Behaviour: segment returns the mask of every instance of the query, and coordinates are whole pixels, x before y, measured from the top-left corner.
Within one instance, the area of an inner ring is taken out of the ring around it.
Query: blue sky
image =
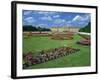
[[[90,17],[91,19],[90,15],[92,14],[88,13],[82,13],[68,12],[60,12],[46,11],[41,11],[27,10],[23,10],[22,17],[23,17],[22,20],[23,18],[22,22],[23,20],[23,25],[29,25],[44,27],[48,28],[53,27],[68,26],[79,27],[83,27],[88,24],[88,22],[91,20]]]

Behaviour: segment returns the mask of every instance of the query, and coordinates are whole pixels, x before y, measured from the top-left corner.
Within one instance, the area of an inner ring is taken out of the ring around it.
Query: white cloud
[[[72,26],[72,21],[66,21],[65,25],[68,26]]]
[[[51,21],[53,19],[49,16],[43,16],[45,17],[40,17],[41,20],[46,20]]]
[[[38,24],[38,26],[42,27],[46,27],[48,25],[46,24],[40,23],[42,24]]]
[[[82,17],[78,15],[74,17],[72,21],[80,21]]]
[[[35,13],[46,16],[55,15],[56,13],[56,12],[44,11],[38,11]]]
[[[66,23],[70,24],[72,21],[67,21]]]
[[[79,16],[81,15],[76,15],[73,19],[72,21],[85,21],[89,19],[91,17],[89,15]]]
[[[54,15],[53,18],[59,18],[61,16],[59,15]]]
[[[62,19],[57,19],[53,22],[57,24],[58,24],[66,22],[66,20]]]
[[[26,22],[31,23],[35,22],[35,19],[32,17],[28,17],[24,19]]]
[[[90,15],[84,15],[83,18],[84,16],[83,20],[89,20],[90,19]]]
[[[71,26],[73,25],[71,24],[66,24],[66,26],[70,27]]]
[[[32,11],[24,11],[23,14],[25,15],[29,15]]]

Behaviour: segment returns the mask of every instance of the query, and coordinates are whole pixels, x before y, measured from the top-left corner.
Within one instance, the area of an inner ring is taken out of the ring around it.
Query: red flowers
[[[59,47],[61,48],[57,48],[44,51],[45,50],[40,51],[37,55],[34,56],[32,52],[28,52],[28,53],[23,55],[23,59],[25,63],[24,66],[24,68],[29,66],[41,63],[51,60],[64,56],[68,55],[72,53],[74,53],[80,50],[81,49],[76,49],[69,47]]]

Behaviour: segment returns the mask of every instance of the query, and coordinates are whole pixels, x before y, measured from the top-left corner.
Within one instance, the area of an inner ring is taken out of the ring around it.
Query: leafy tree
[[[85,32],[90,33],[91,31],[91,23],[89,21],[88,25],[84,26],[86,27],[80,29],[79,31],[81,32]]]
[[[38,31],[41,33],[43,31],[41,27],[38,27]]]
[[[39,31],[41,33],[43,31],[50,31],[50,29],[48,28],[43,28],[39,26],[39,27],[34,26],[30,25],[24,25],[23,27],[23,31]]]

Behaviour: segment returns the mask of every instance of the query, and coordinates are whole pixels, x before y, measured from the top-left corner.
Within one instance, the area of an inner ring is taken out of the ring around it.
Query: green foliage
[[[50,29],[46,28],[38,27],[30,25],[24,25],[23,27],[23,31],[41,31],[39,32],[44,31],[50,31]]]
[[[88,25],[84,26],[86,27],[80,29],[79,31],[81,32],[85,32],[90,33],[91,31],[91,23],[89,21]]]

